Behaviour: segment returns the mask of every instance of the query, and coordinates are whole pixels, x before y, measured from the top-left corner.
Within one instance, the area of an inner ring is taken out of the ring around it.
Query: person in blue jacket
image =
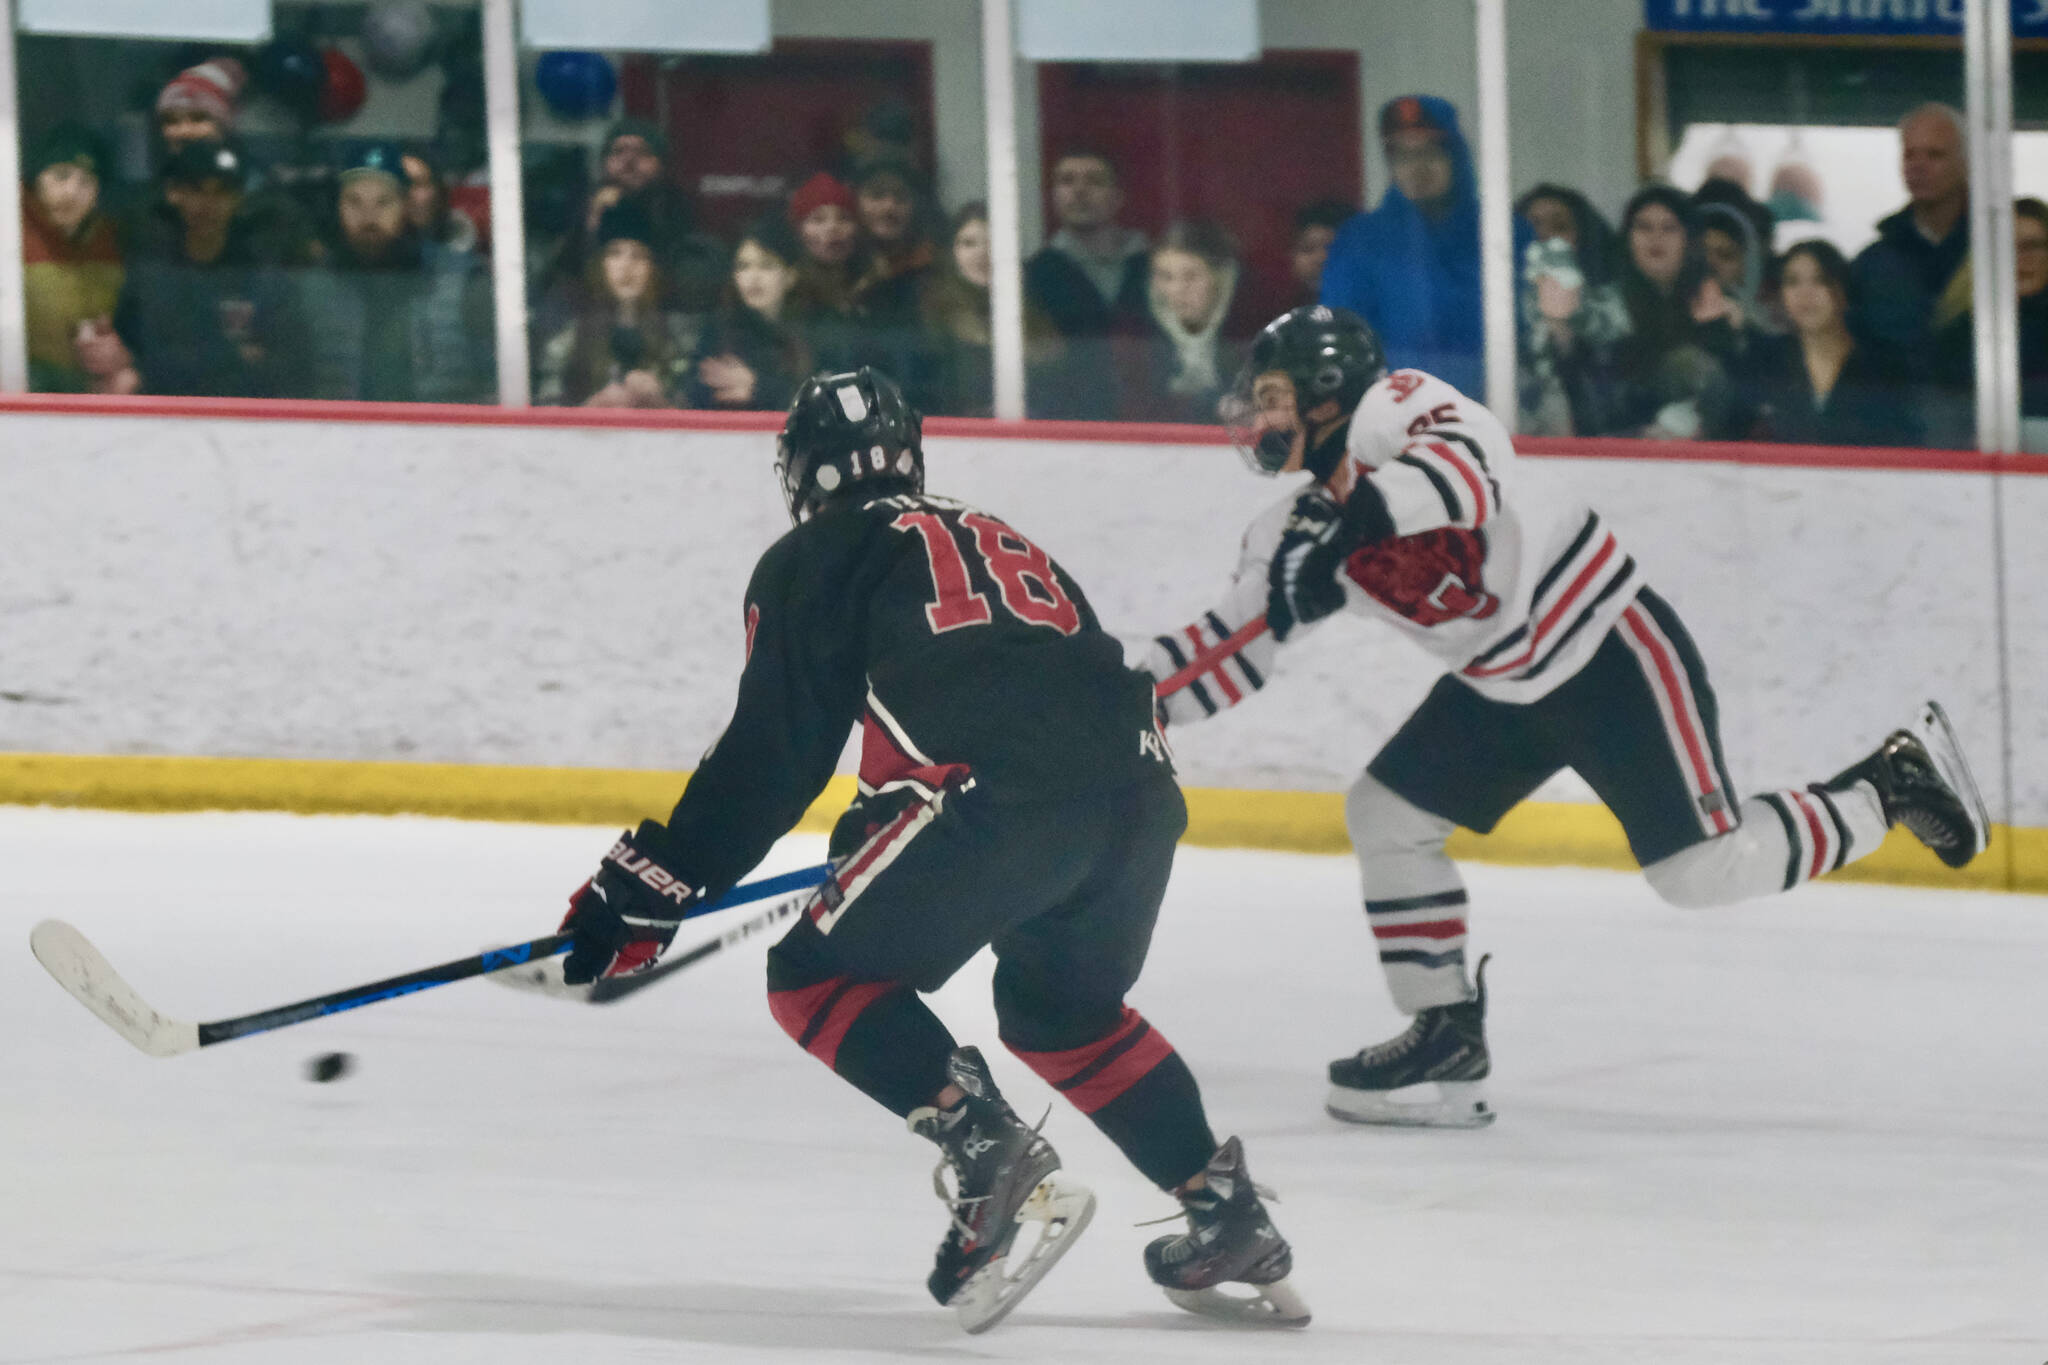
[[[1359,313],[1380,336],[1391,368],[1418,368],[1437,375],[1465,393],[1484,393],[1479,201],[1471,154],[1450,102],[1431,95],[1406,95],[1390,101],[1380,109],[1378,126],[1392,181],[1376,209],[1353,216],[1331,246],[1322,279],[1321,303]],[[1518,246],[1528,233],[1517,225]]]

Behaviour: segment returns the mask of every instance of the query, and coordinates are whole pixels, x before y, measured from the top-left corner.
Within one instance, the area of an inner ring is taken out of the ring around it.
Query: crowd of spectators
[[[1819,235],[1798,240],[1799,195],[1775,192],[1770,206],[1759,202],[1721,165],[1691,194],[1663,184],[1646,185],[1629,200],[1613,230],[1583,195],[1553,184],[1531,188],[1515,207],[1531,238],[1520,250],[1519,340],[1520,429],[1533,433],[1693,439],[1750,439],[1817,444],[1970,446],[1973,442],[1974,327],[1967,213],[1969,191],[1963,119],[1951,106],[1925,103],[1899,123],[1901,178],[1907,203],[1875,225],[1877,238],[1850,259]],[[2048,415],[2048,204],[2023,198],[2015,205],[2022,402],[2027,415]],[[1776,254],[1773,242],[1795,238]]]
[[[153,102],[156,175],[121,211],[111,205],[109,150],[94,131],[69,122],[53,128],[25,150],[23,218],[31,385],[39,391],[487,403],[496,395],[492,298],[474,224],[452,210],[430,152],[374,142],[353,144],[316,197],[295,193],[265,178],[235,135],[245,73],[234,58],[216,57],[184,69],[163,87]]]
[[[182,70],[154,98],[156,177],[118,210],[107,202],[108,150],[91,130],[65,123],[25,147],[23,220],[30,382],[41,390],[486,403],[496,390],[487,224],[455,207],[433,147],[352,142],[314,195],[267,179],[234,135],[244,73],[219,56]],[[1697,191],[1647,183],[1608,221],[1583,193],[1553,183],[1533,186],[1514,204],[1520,428],[1529,433],[1860,444],[1969,444],[1973,348],[1963,121],[1947,105],[1922,105],[1899,124],[1905,204],[1853,260],[1818,238],[1774,254],[1798,195],[1761,203],[1737,180],[1713,174]],[[939,205],[904,111],[884,104],[848,135],[846,157],[808,176],[776,207],[727,241],[702,229],[659,125],[628,118],[611,125],[591,157],[591,178],[555,232],[532,235],[528,273],[534,398],[545,405],[779,410],[812,371],[873,362],[893,372],[928,413],[993,413],[990,227],[985,204]],[[1239,242],[1219,220],[1130,223],[1120,166],[1103,150],[1075,145],[1049,161],[1047,235],[1023,265],[1028,412],[1039,417],[1211,422],[1257,328]],[[1412,94],[1383,104],[1375,125],[1390,183],[1371,209],[1328,198],[1299,207],[1284,263],[1292,298],[1353,308],[1377,328],[1393,365],[1424,367],[1472,393],[1484,393],[1479,203],[1471,153],[1450,103]],[[2048,205],[2018,204],[2021,358],[2028,412],[2048,412]]]

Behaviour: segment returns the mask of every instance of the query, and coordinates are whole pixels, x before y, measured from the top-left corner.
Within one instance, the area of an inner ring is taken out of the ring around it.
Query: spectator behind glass
[[[1104,420],[1113,415],[1117,401],[1109,339],[1122,320],[1142,314],[1146,307],[1150,268],[1146,236],[1120,222],[1125,199],[1117,166],[1108,156],[1096,150],[1069,148],[1053,162],[1049,189],[1056,229],[1044,246],[1025,261],[1023,286],[1026,302],[1046,317],[1068,344],[1069,365],[1050,391],[1032,397],[1033,406],[1047,416]]]
[[[1761,339],[1751,369],[1760,439],[1808,444],[1874,446],[1911,443],[1918,438],[1895,363],[1871,347],[1859,344],[1847,327],[1854,303],[1850,264],[1833,244],[1815,239],[1790,247],[1778,264],[1781,300],[1790,328],[1789,334]]]
[[[1935,445],[1965,447],[1973,442],[1974,418],[1967,392],[1941,391],[1930,380],[1926,359],[1933,336],[1971,307],[1971,276],[1964,268],[1969,256],[1967,209],[1969,187],[1964,122],[1951,106],[1929,102],[1913,110],[1899,124],[1902,180],[1908,196],[1908,205],[1877,223],[1878,238],[1854,259],[1853,273],[1859,305],[1851,324],[1865,342],[1886,352],[1914,380],[1928,440]]]
[[[472,403],[490,401],[494,392],[494,330],[489,284],[475,257],[423,239],[407,219],[401,150],[386,144],[370,144],[350,159],[338,178],[338,196],[326,267],[303,273],[305,314],[314,321],[313,381],[315,396],[327,399]]]
[[[593,257],[578,297],[583,301],[580,314],[541,347],[534,399],[540,405],[657,408],[676,406],[695,338],[694,320],[663,305],[664,283],[653,245],[656,232],[638,205],[624,202],[605,211],[593,239]]]
[[[1651,185],[1631,197],[1620,227],[1625,248],[1616,281],[1605,287],[1586,287],[1575,299],[1570,290],[1552,290],[1534,346],[1550,348],[1550,361],[1567,395],[1577,434],[1720,440],[1738,434],[1740,416],[1730,372],[1740,359],[1744,342],[1730,317],[1731,305],[1706,267],[1695,210],[1689,197],[1669,185]]]
[[[401,161],[405,182],[406,217],[412,228],[423,240],[437,243],[451,251],[469,253],[478,251],[480,237],[478,226],[467,214],[451,208],[446,180],[439,165],[427,151],[406,151]]]
[[[854,302],[874,327],[914,326],[918,292],[938,258],[937,248],[926,234],[920,176],[907,161],[881,161],[866,165],[854,184],[858,272],[854,282]]]
[[[1388,102],[1379,113],[1379,131],[1393,180],[1376,210],[1356,215],[1339,231],[1324,268],[1322,302],[1359,313],[1380,334],[1391,368],[1416,367],[1437,375],[1469,395],[1484,393],[1478,198],[1471,157],[1451,103],[1435,96],[1409,95]]]
[[[1708,179],[1692,196],[1698,215],[1701,249],[1708,271],[1732,307],[1728,317],[1733,327],[1771,332],[1779,329],[1772,322],[1771,272],[1774,224],[1769,211],[1732,180]]]
[[[720,241],[696,229],[694,207],[688,195],[667,177],[668,140],[653,123],[626,118],[610,127],[600,152],[600,182],[545,273],[547,309],[572,316],[577,308],[576,294],[588,278],[599,223],[605,210],[622,203],[635,204],[653,226],[655,254],[668,290],[666,305],[687,314],[704,314],[714,306],[727,276],[730,255]]]
[[[689,407],[737,410],[785,410],[812,369],[810,347],[794,316],[793,299],[803,250],[796,234],[783,217],[770,215],[754,223],[740,240],[725,298],[706,329],[688,396]]]
[[[306,340],[283,263],[267,252],[264,239],[240,212],[247,168],[237,148],[201,139],[186,144],[170,158],[160,182],[166,214],[149,220],[156,229],[139,237],[129,259],[125,283],[114,319],[118,342],[99,347],[105,353],[93,368],[106,370],[95,391],[238,397],[306,396]]]
[[[111,322],[123,282],[122,253],[112,221],[100,208],[101,170],[108,163],[104,146],[94,134],[75,124],[62,124],[28,148],[22,213],[25,312],[30,388],[39,392],[93,392],[128,365]]]
[[[1537,435],[1570,435],[1579,433],[1581,416],[1573,412],[1567,389],[1555,365],[1558,356],[1587,342],[1586,331],[1600,329],[1602,313],[1582,307],[1591,289],[1605,292],[1590,297],[1614,299],[1605,323],[1618,335],[1619,301],[1610,286],[1620,250],[1614,230],[1581,192],[1545,182],[1527,191],[1514,207],[1518,219],[1528,225],[1532,239],[1524,249],[1518,298],[1518,378],[1521,432]]]
[[[962,206],[951,222],[945,256],[927,283],[920,305],[927,342],[926,363],[917,404],[926,411],[942,415],[987,417],[994,416],[991,282],[993,277],[987,205],[979,201]],[[1056,392],[1064,377],[1052,370],[1064,354],[1063,342],[1047,317],[1027,299],[1024,306],[1027,401]]]
[[[857,234],[853,302],[860,330],[858,341],[864,363],[872,363],[894,375],[911,375],[921,362],[922,339],[918,309],[919,296],[938,259],[938,250],[925,231],[921,182],[914,168],[903,161],[884,161],[866,166],[855,185]]]
[[[1217,421],[1217,401],[1232,382],[1242,357],[1236,329],[1228,326],[1239,274],[1235,243],[1219,225],[1198,221],[1174,223],[1152,250],[1147,308],[1124,322],[1119,348],[1120,418],[1138,420],[1211,424]]]
[[[1296,287],[1291,307],[1317,303],[1321,297],[1322,281],[1329,250],[1339,229],[1358,212],[1355,206],[1337,199],[1326,199],[1307,204],[1295,214],[1289,260],[1291,277]]]
[[[793,315],[800,318],[812,348],[815,366],[837,372],[857,367],[859,353],[853,289],[856,276],[855,255],[858,232],[855,195],[850,187],[828,173],[819,172],[801,185],[791,196],[787,216],[800,241],[798,276],[789,305]]]
[[[2014,209],[2016,291],[2018,300],[2018,343],[2023,415],[2030,417],[2048,416],[2048,204],[2034,197],[2016,199]],[[1950,321],[1935,335],[1932,366],[1935,382],[1951,389],[1959,401],[1973,401],[1975,329],[1973,308]],[[1964,270],[1966,281],[1973,272]]]
[[[233,133],[239,110],[239,99],[247,81],[246,69],[234,57],[216,56],[180,72],[161,90],[155,105],[156,128],[166,157],[195,142],[225,143]]]
[[[201,144],[231,148],[240,163],[240,192],[237,210],[237,239],[246,239],[251,253],[280,264],[294,266],[309,263],[318,252],[312,222],[300,202],[286,189],[265,183],[260,170],[233,136],[246,77],[240,63],[231,57],[217,56],[179,72],[159,93],[155,106],[159,165],[166,165],[184,148]],[[159,197],[146,202],[138,216],[132,204],[122,218],[130,223],[128,235],[144,251],[160,254],[181,237],[185,228],[169,205]]]

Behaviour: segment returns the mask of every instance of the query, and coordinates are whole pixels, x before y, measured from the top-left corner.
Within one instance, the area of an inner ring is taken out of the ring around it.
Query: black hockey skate
[[[1943,707],[1929,700],[1907,726],[1892,733],[1877,751],[1824,785],[1834,789],[1846,788],[1859,780],[1868,781],[1875,789],[1888,824],[1903,825],[1952,869],[1965,866],[1988,845],[1988,812]]]
[[[1422,1009],[1402,1035],[1329,1064],[1331,1086],[1325,1106],[1329,1115],[1349,1122],[1402,1126],[1483,1127],[1496,1118],[1486,1099],[1484,1081],[1491,1071],[1483,1024],[1486,1004],[1485,971],[1489,957],[1482,957],[1475,974],[1476,992],[1472,999],[1456,1004]]]
[[[910,1129],[940,1145],[945,1158],[934,1171],[934,1189],[952,1210],[952,1221],[927,1284],[938,1303],[953,1307],[966,1331],[979,1334],[998,1323],[1070,1247],[1091,1219],[1095,1200],[1086,1188],[1058,1178],[1059,1157],[1037,1130],[1024,1124],[1000,1094],[979,1050],[964,1046],[951,1053],[947,1068],[950,1080],[968,1094],[949,1110],[921,1106],[907,1117]],[[1032,1222],[1040,1226],[1028,1249],[1016,1248],[1019,1232]],[[951,1168],[953,1189],[948,1191],[943,1175]]]
[[[1177,1306],[1199,1314],[1231,1320],[1304,1327],[1310,1320],[1310,1309],[1288,1282],[1292,1267],[1291,1249],[1272,1224],[1260,1197],[1274,1197],[1254,1184],[1248,1173],[1240,1139],[1232,1137],[1214,1154],[1205,1168],[1205,1187],[1180,1196],[1189,1232],[1156,1239],[1145,1248],[1144,1259],[1148,1275]],[[1254,1291],[1249,1295],[1229,1294],[1220,1286],[1239,1283]]]

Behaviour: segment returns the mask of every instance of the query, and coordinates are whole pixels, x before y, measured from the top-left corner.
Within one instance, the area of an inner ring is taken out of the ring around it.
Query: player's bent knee
[[[1644,877],[1665,903],[1681,909],[1709,909],[1732,904],[1747,898],[1730,872],[1730,862],[1741,853],[1733,833],[1700,842],[1643,868]]]
[[[1362,857],[1439,852],[1455,826],[1419,808],[1378,781],[1369,772],[1361,775],[1346,793],[1345,811],[1348,834]]]

